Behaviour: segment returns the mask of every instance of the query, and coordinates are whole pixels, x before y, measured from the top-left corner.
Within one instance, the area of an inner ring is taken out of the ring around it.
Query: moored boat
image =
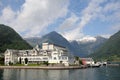
[[[100,67],[101,65],[97,63],[96,64],[92,64],[91,67]]]

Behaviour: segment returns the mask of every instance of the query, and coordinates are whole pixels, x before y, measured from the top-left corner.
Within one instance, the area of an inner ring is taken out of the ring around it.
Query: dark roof
[[[51,44],[52,44],[59,47],[66,48],[66,47],[56,44],[52,43],[48,43]]]

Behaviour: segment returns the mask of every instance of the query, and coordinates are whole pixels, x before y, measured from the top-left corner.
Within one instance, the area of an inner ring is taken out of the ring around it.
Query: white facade
[[[42,45],[42,49],[40,49],[38,45],[36,47],[31,50],[8,50],[10,49],[6,50],[5,55],[5,65],[9,65],[9,62],[12,62],[14,65],[17,61],[18,63],[21,58],[21,63],[25,64],[23,63],[25,63],[25,58],[29,59],[28,60],[28,63],[39,63],[45,61],[47,61],[49,63],[57,63],[55,64],[59,63],[64,64],[66,66],[70,65],[68,64],[73,64],[74,62],[74,58],[69,52],[68,54],[68,50],[64,47],[59,46],[54,44],[44,43]]]
[[[4,60],[5,64],[5,65],[9,65],[10,63],[14,63],[13,64],[17,62],[17,57],[18,59],[17,55],[17,51],[16,50],[12,50],[8,49],[5,51],[5,62]]]

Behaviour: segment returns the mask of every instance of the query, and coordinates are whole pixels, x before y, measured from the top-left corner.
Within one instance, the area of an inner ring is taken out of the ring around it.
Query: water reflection
[[[119,80],[120,78],[120,67],[111,68],[105,67],[103,68],[93,68],[83,69],[67,70],[47,70],[31,69],[1,69],[0,72],[0,80]]]
[[[33,69],[35,70],[29,69],[4,69],[3,74],[3,80],[69,80],[68,78],[69,76],[68,77],[69,71],[70,70],[41,70]]]

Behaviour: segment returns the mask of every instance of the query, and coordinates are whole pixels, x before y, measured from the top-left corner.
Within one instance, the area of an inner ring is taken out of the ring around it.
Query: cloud
[[[77,29],[73,29],[75,30],[70,31],[72,30],[62,33],[62,35],[68,40],[77,40],[83,37],[85,35]],[[78,34],[77,35],[77,33],[78,33]]]
[[[12,7],[8,6],[2,10],[2,15],[0,17],[0,22],[5,24],[12,23],[12,22],[15,18],[16,14],[11,8]]]
[[[66,32],[63,34],[68,40],[72,40],[79,39],[84,36],[83,32],[82,31],[83,27],[86,27],[84,26],[90,22],[90,21],[95,19],[96,18],[98,14],[101,10],[100,4],[104,2],[104,0],[98,0],[100,1],[96,0],[92,0],[88,5],[81,13],[81,15],[78,20],[79,23],[76,25],[76,28],[70,31]]]
[[[63,18],[66,20],[59,26],[58,27],[55,25],[57,28],[54,29],[58,29],[57,31],[61,32],[62,35],[69,40],[75,40],[82,38],[86,36],[83,31],[83,28],[92,21],[99,20],[99,21],[108,22],[110,25],[111,23],[110,27],[111,29],[116,30],[120,28],[118,25],[119,25],[120,19],[120,1],[118,0],[114,1],[104,0],[90,0],[87,6],[82,10],[78,10],[77,15],[76,14],[76,13],[70,10],[69,6],[73,5],[71,4],[69,4],[69,0],[25,0],[25,3],[23,3],[18,11],[14,11],[10,6],[5,7],[2,11],[2,15],[0,15],[0,23],[2,23],[8,25],[12,27],[24,37],[30,37],[37,36],[41,36],[40,34],[45,32],[47,30],[48,26],[50,30],[50,26],[49,25],[54,23],[57,19],[62,18]],[[67,14],[70,12],[71,14],[69,18]],[[79,12],[79,16],[78,14]],[[113,27],[114,26],[116,27]]]
[[[110,25],[108,31],[109,29],[109,35],[108,33],[109,37],[108,35],[109,38],[111,34],[112,35],[118,31],[120,30],[120,8],[119,4],[120,6],[120,1],[119,0],[115,2],[110,2],[105,5],[102,10],[101,15],[102,15],[101,20],[105,21],[103,22],[108,22],[112,24]]]
[[[60,25],[59,29],[62,30],[66,30],[70,28],[74,27],[75,23],[78,21],[79,17],[78,17],[74,14],[72,13],[70,17],[69,17]]]
[[[13,17],[11,16],[5,17],[7,13],[4,13],[4,10],[2,16],[4,16],[0,20],[1,22],[3,19],[4,18],[5,19],[3,23],[7,23],[7,25],[13,26],[14,29],[20,33],[24,33],[23,32],[25,33],[21,35],[25,36],[24,37],[39,36],[41,32],[45,30],[46,28],[47,30],[48,25],[54,22],[57,18],[64,17],[66,14],[68,9],[67,8],[69,4],[69,1],[67,0],[25,0],[25,3],[22,5],[20,10],[16,12],[12,12],[15,13],[16,13],[17,16],[16,16],[13,21],[13,19],[7,19],[9,18],[13,18],[14,16]],[[11,20],[11,22],[8,21]]]
[[[98,0],[100,1],[96,0],[92,0],[88,5],[82,12],[82,15],[81,20],[79,26],[79,27],[83,27],[87,24],[92,20],[95,19],[101,10],[100,4],[104,2],[104,0]]]
[[[119,5],[120,5],[120,1],[116,1],[116,2],[110,2],[106,4],[106,5],[102,8],[101,16],[100,17],[101,17],[101,20],[103,20],[103,21],[108,21],[109,22],[110,21],[110,22],[119,22],[120,21],[120,15],[119,14],[120,14],[120,6]],[[102,16],[102,17],[101,16]]]
[[[101,34],[103,35],[99,35],[105,38],[110,38],[111,34]]]
[[[77,21],[78,22],[74,29],[63,33],[64,38],[65,37],[69,40],[78,40],[83,37],[88,36],[84,34],[83,29],[84,27],[92,21],[99,20],[110,24],[112,24],[108,27],[114,30],[114,32],[118,30],[120,30],[119,21],[120,23],[120,1],[113,1],[115,2],[111,1],[110,2],[107,0],[91,0],[88,4],[88,6],[83,9],[80,13],[82,15],[76,17],[79,18],[75,23],[74,21],[75,25]],[[105,37],[110,37],[108,36],[112,35],[112,33],[106,33]],[[74,25],[73,23],[72,25]],[[96,27],[98,27],[97,25]],[[108,31],[109,32],[109,28]],[[100,35],[102,35],[101,33]]]

